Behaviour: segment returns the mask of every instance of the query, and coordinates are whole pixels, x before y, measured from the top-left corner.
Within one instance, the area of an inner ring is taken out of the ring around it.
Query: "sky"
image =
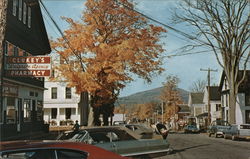
[[[198,80],[207,80],[207,71],[202,71],[199,69],[206,69],[210,68],[219,71],[215,72],[211,72],[211,85],[218,85],[220,80],[221,72],[221,67],[219,66],[213,53],[208,51],[204,53],[187,55],[183,56],[177,56],[169,58],[164,59],[163,67],[165,68],[165,71],[160,75],[152,78],[152,83],[148,84],[143,79],[137,78],[135,75],[135,80],[127,85],[120,93],[120,96],[127,96],[139,92],[156,88],[161,87],[163,82],[165,82],[167,75],[175,75],[180,79],[179,88],[189,91],[193,83]],[[179,0],[133,0],[137,3],[135,9],[140,12],[156,20],[175,28],[192,35],[192,29],[188,28],[183,25],[174,25],[171,20],[172,15],[171,10],[178,5]],[[85,8],[84,4],[85,0],[41,0],[60,28],[62,30],[66,30],[68,26],[66,22],[61,19],[62,16],[69,17],[78,20],[81,16],[82,12]],[[161,40],[165,43],[163,47],[165,50],[164,54],[167,56],[172,55],[179,53],[178,49],[179,49],[185,45],[190,41],[173,31],[167,28],[165,28],[167,32]],[[45,24],[48,35],[48,37],[55,38],[60,37],[59,33],[54,25],[42,9]],[[152,22],[153,24],[161,26],[162,25]],[[202,51],[200,50],[194,50],[190,52]]]

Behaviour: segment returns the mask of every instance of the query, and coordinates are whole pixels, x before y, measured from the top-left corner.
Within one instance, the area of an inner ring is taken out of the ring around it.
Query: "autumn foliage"
[[[78,93],[86,91],[90,93],[93,99],[92,106],[97,107],[114,102],[121,89],[125,87],[127,83],[133,81],[132,75],[134,74],[150,82],[153,75],[161,73],[164,69],[161,67],[162,61],[161,54],[164,51],[160,42],[160,36],[163,32],[167,32],[163,28],[149,24],[147,20],[133,10],[133,4],[125,0],[88,0],[85,4],[86,6],[80,21],[76,21],[70,18],[63,17],[70,24],[69,29],[64,31],[65,38],[59,38],[52,42],[52,46],[61,57],[61,65],[57,68],[64,79],[69,82],[69,87],[75,87]]]
[[[169,120],[170,118],[174,117],[174,116],[179,110],[178,104],[183,104],[183,102],[180,95],[178,89],[177,91],[179,80],[180,79],[176,76],[169,75],[166,79],[166,81],[167,82],[163,83],[164,88],[162,92],[161,93],[160,98],[161,100],[164,104],[164,111],[165,109],[164,118],[165,120]]]

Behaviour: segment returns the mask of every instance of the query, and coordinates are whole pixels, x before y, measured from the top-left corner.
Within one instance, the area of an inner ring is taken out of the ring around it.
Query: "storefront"
[[[16,82],[5,80],[3,86],[3,98],[2,96],[3,103],[3,107],[1,111],[1,140],[6,140],[14,138],[12,137],[24,136],[28,136],[28,134],[32,134],[34,132],[41,131],[45,131],[44,127],[43,118],[43,92],[44,88],[35,87],[31,85],[19,82]]]

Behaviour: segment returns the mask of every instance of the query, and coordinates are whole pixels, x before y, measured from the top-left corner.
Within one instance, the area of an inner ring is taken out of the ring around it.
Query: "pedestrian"
[[[73,128],[74,131],[79,131],[80,125],[78,124],[78,120],[76,120],[74,125]]]

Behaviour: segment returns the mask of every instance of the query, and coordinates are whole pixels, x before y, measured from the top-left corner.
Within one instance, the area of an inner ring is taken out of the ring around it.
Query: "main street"
[[[205,134],[191,134],[176,133],[172,134],[169,134],[168,139],[173,149],[173,153],[169,155],[167,155],[160,157],[155,158],[157,159],[250,159],[250,142],[248,141],[238,141],[226,140],[222,138],[211,138],[209,137]]]

